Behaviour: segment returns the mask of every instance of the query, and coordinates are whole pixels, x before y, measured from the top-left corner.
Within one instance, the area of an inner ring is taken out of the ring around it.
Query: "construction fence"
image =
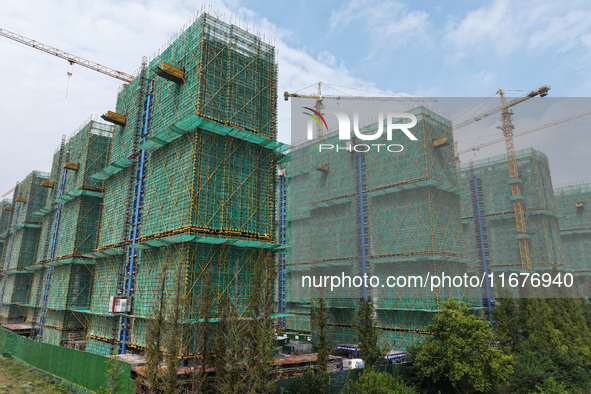
[[[62,382],[74,391],[84,393],[96,393],[100,388],[108,389],[107,367],[105,363],[109,358],[89,353],[31,340],[0,328],[0,353],[10,357],[28,366],[54,378]],[[131,377],[131,365],[117,360],[113,360],[119,367],[119,381],[124,387],[121,393],[135,392]]]

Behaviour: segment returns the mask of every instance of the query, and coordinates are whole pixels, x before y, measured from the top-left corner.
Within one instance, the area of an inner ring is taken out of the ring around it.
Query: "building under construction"
[[[568,269],[577,273],[579,287],[582,294],[589,294],[589,277],[591,270],[591,215],[590,211],[591,203],[591,183],[585,182],[555,188],[554,191],[557,212],[559,216],[560,237],[564,254],[565,265]]]
[[[557,267],[564,267],[565,263],[562,254],[557,215],[548,160],[544,154],[533,149],[526,149],[515,152],[519,176],[514,182],[521,184],[521,195],[513,196],[511,192],[509,172],[506,155],[501,155],[468,163],[462,163],[459,169],[460,183],[466,192],[462,199],[462,215],[463,231],[465,236],[467,257],[479,261],[482,254],[476,234],[482,232],[486,241],[485,247],[488,268],[518,271],[523,270],[518,240],[526,237],[532,269],[536,270]],[[517,233],[514,204],[515,200],[521,200],[524,208],[525,224],[527,231],[524,236]],[[479,204],[475,207],[475,195],[477,193]]]
[[[181,300],[181,320],[187,334],[182,337],[182,355],[195,353],[191,326],[198,321],[199,297],[207,277],[217,301],[227,295],[233,298],[241,315],[248,312],[254,266],[273,256],[279,247],[275,226],[276,165],[286,146],[276,142],[277,67],[274,47],[249,32],[203,13],[153,60],[144,62],[137,76],[119,92],[116,108],[105,109],[104,121],[91,120],[69,139],[64,139],[54,155],[51,174],[34,172],[18,185],[12,201],[3,200],[0,221],[3,277],[0,313],[4,322],[30,324],[35,338],[48,343],[71,346],[104,355],[142,349],[146,344],[146,329],[162,298],[169,309],[175,298]]]
[[[378,277],[383,284],[389,275],[425,275],[444,272],[451,275],[463,273],[467,269],[460,218],[460,192],[453,151],[451,121],[424,107],[418,107],[406,112],[416,115],[418,122],[411,130],[418,140],[408,144],[403,153],[391,153],[383,150],[364,153],[320,151],[319,144],[338,144],[338,133],[332,133],[295,147],[286,168],[288,204],[287,219],[287,243],[290,247],[285,270],[287,293],[285,305],[287,312],[295,315],[286,321],[288,329],[311,331],[310,323],[311,301],[315,298],[325,297],[330,310],[332,340],[336,343],[355,343],[358,300],[371,300],[375,304],[377,325],[381,331],[381,342],[390,349],[404,349],[423,340],[434,315],[442,306],[442,301],[452,297],[471,303],[470,295],[460,291],[431,292],[416,286],[401,288],[344,286],[333,291],[301,288],[302,277],[313,275],[369,275]],[[390,143],[407,144],[406,135],[394,137]],[[372,135],[378,125],[374,123],[361,131]]]
[[[382,343],[392,350],[402,350],[425,339],[434,316],[449,297],[465,301],[474,309],[489,309],[494,294],[477,294],[461,288],[430,291],[418,286],[390,287],[343,286],[331,294],[312,287],[302,290],[302,276],[350,274],[376,276],[384,284],[388,275],[460,275],[470,271],[565,269],[579,273],[581,284],[590,271],[591,191],[589,184],[553,189],[546,155],[531,149],[456,166],[451,121],[434,110],[417,105],[408,111],[418,118],[412,132],[418,137],[402,154],[386,152],[321,152],[317,146],[322,143],[337,144],[335,132],[291,148],[277,141],[277,69],[275,47],[249,32],[203,13],[152,61],[144,61],[136,76],[118,92],[116,108],[106,108],[101,120],[91,119],[71,136],[63,139],[54,154],[50,173],[33,172],[16,186],[12,200],[0,200],[0,320],[27,328],[33,338],[48,343],[76,348],[103,355],[142,351],[146,346],[147,329],[161,303],[167,311],[179,300],[183,330],[181,352],[186,358],[196,354],[195,327],[200,318],[200,299],[209,285],[217,302],[229,295],[242,317],[248,316],[255,268],[269,259],[276,259],[278,271],[277,302],[283,329],[309,333],[315,331],[310,320],[313,299],[323,297],[328,301],[332,343],[355,343],[357,309],[361,300],[372,300]],[[363,129],[371,134],[377,126],[373,123]],[[218,317],[216,307],[208,317]]]

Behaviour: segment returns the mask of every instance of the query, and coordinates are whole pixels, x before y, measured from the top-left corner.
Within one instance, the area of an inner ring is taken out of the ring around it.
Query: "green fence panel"
[[[76,391],[85,391],[96,392],[102,387],[107,387],[107,367],[105,363],[109,358],[98,355],[30,340],[4,330],[0,330],[0,350],[3,354],[11,356],[17,360],[43,372],[59,379]],[[119,362],[120,368],[120,378],[124,389],[122,393],[134,392],[131,377],[131,364]]]

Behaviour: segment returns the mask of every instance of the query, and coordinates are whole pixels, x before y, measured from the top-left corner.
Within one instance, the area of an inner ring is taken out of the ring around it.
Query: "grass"
[[[71,393],[66,387],[51,380],[40,373],[30,369],[18,363],[12,359],[0,356],[0,393]]]

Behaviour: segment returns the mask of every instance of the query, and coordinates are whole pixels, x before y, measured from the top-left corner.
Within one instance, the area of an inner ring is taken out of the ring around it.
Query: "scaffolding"
[[[105,166],[108,160],[113,128],[107,124],[91,120],[68,139],[63,138],[62,143],[54,155],[52,169],[49,179],[42,185],[50,190],[43,206],[34,213],[42,221],[41,238],[42,246],[38,248],[36,255],[36,264],[32,268],[32,288],[28,303],[27,320],[35,329],[37,339],[56,344],[60,344],[67,339],[80,338],[86,335],[87,323],[82,319],[76,319],[73,310],[88,310],[94,275],[92,261],[83,255],[93,251],[97,247],[98,237],[98,226],[102,209],[101,202],[104,194],[103,181],[91,178],[92,174]]]
[[[515,224],[514,199],[511,192],[509,172],[506,155],[501,155],[464,164],[459,165],[459,179],[463,189],[469,191],[472,177],[470,165],[473,167],[474,177],[481,179],[482,195],[482,204],[486,211],[486,217],[490,260],[489,268],[493,271],[498,270],[521,271],[522,267],[518,240],[525,237],[528,241],[532,266],[533,270],[547,270],[553,267],[564,267],[564,263],[557,216],[548,160],[543,153],[530,148],[515,152],[520,183],[526,224],[528,234],[518,234]],[[467,257],[474,261],[479,261],[479,252],[474,235],[477,231],[471,194],[465,194],[462,198],[462,221]]]
[[[3,261],[3,255],[5,248],[9,247],[9,244],[7,243],[8,239],[7,239],[10,227],[10,217],[12,209],[12,201],[9,199],[4,199],[0,201],[0,265]]]
[[[35,211],[43,206],[47,190],[41,186],[41,182],[48,180],[49,173],[34,171],[27,176],[15,189],[11,210],[2,212],[10,212],[6,236],[6,246],[3,251],[1,266],[3,270],[2,289],[0,296],[0,315],[4,322],[17,323],[24,322],[26,315],[26,306],[28,305],[31,286],[30,268],[35,264],[40,233],[41,224],[34,215]]]
[[[207,277],[211,277],[213,291],[217,302],[226,295],[231,296],[242,314],[248,313],[248,298],[254,268],[277,249],[274,214],[276,177],[275,168],[284,145],[276,142],[276,88],[277,70],[274,47],[254,35],[204,13],[154,59],[143,66],[140,75],[122,89],[118,96],[116,110],[102,118],[115,123],[110,160],[91,177],[104,182],[105,193],[102,218],[97,249],[85,255],[94,259],[95,280],[89,311],[88,351],[104,354],[140,349],[145,346],[145,331],[159,302],[159,281],[163,271],[166,275],[165,294],[169,309],[177,278],[182,280],[182,310],[187,336],[183,338],[183,354],[194,353],[190,326],[198,320],[198,301]],[[110,297],[123,295],[133,300],[132,313],[121,316],[108,313],[107,304]]]
[[[573,272],[577,276],[579,288],[583,294],[588,294],[588,283],[591,270],[591,183],[586,182],[577,184],[554,188],[557,212],[559,216],[560,233],[560,237],[564,253],[565,263],[567,270]]]
[[[491,262],[490,257],[488,238],[488,229],[486,219],[486,212],[483,197],[482,180],[474,176],[473,165],[470,169],[471,174],[470,185],[472,201],[476,244],[478,252],[479,266],[478,275],[484,279],[484,285],[481,289],[485,318],[490,322],[491,327],[493,322],[492,317],[492,309],[494,300],[492,297],[489,275],[489,266]]]
[[[323,151],[318,150],[320,143],[335,145],[339,143],[336,133],[329,133],[320,138],[293,148],[287,166],[288,192],[290,199],[288,213],[288,264],[286,268],[287,295],[286,312],[295,315],[287,320],[287,329],[310,332],[310,303],[313,298],[326,297],[329,310],[331,330],[334,343],[349,343],[355,340],[355,324],[359,299],[368,299],[374,303],[376,324],[381,332],[380,342],[392,349],[402,349],[422,341],[434,314],[441,309],[441,301],[451,297],[472,303],[471,295],[463,291],[431,292],[416,287],[396,288],[342,287],[332,291],[302,291],[301,280],[304,275],[320,276],[348,274],[377,276],[383,284],[388,276],[428,275],[444,271],[447,275],[466,272],[460,217],[460,195],[451,146],[436,147],[432,141],[440,139],[452,140],[451,122],[423,106],[406,111],[416,115],[418,122],[411,132],[419,139],[408,145],[406,138],[394,135],[389,144],[405,144],[404,153],[370,151],[366,153]],[[376,123],[364,127],[360,132],[375,135]],[[371,143],[387,142],[378,139]]]

